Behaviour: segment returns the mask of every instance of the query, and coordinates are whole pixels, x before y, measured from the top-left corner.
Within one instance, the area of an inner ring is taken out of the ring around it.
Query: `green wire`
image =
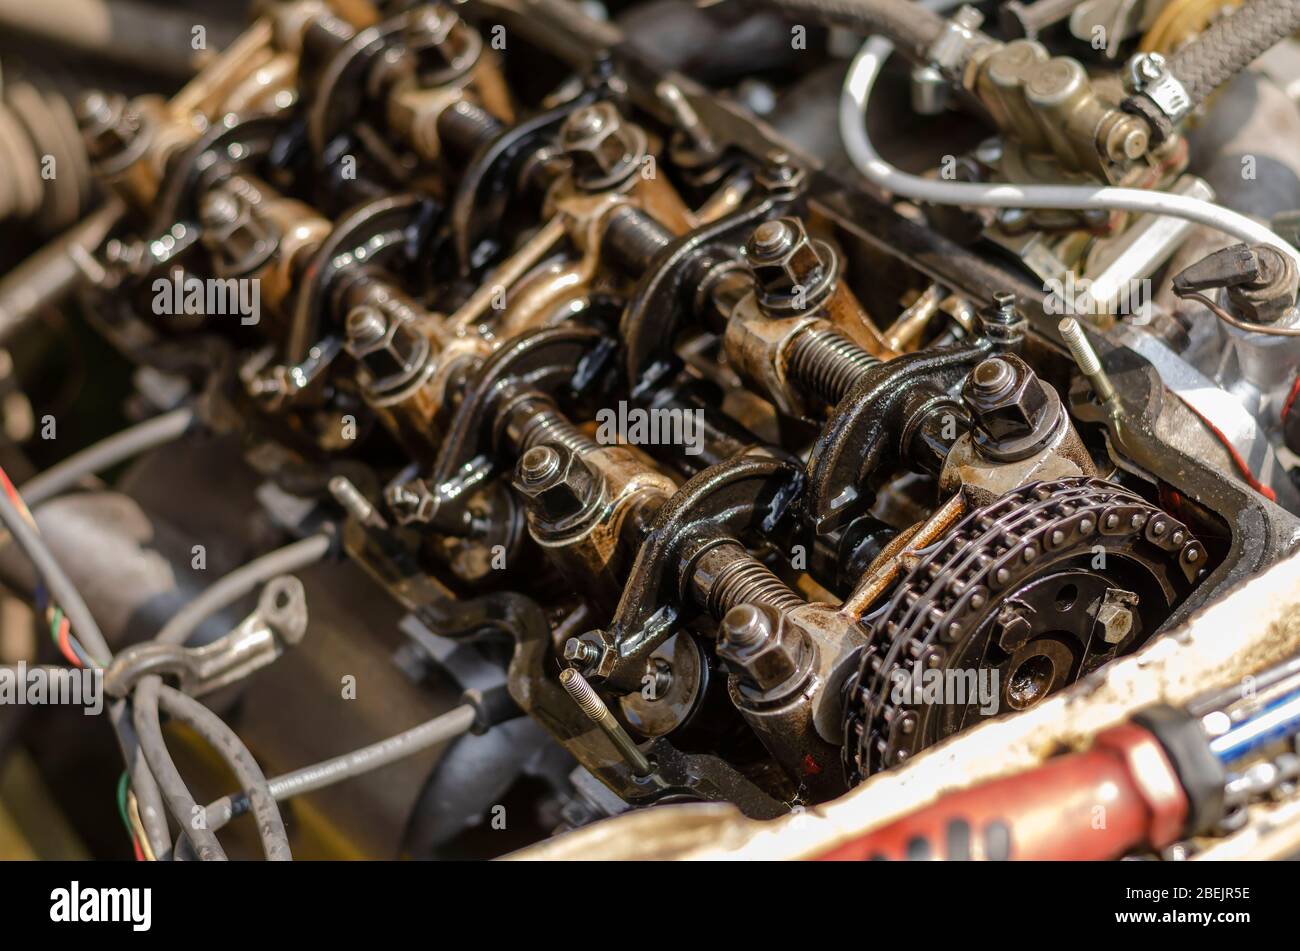
[[[128,772],[124,770],[117,786],[116,796],[118,808],[122,821],[130,837],[134,840],[135,836],[134,830],[130,822],[127,809],[127,797],[129,778]]]
[[[63,610],[56,606],[53,611],[50,629],[51,638],[57,648],[59,647],[58,638],[58,634],[63,616]]]

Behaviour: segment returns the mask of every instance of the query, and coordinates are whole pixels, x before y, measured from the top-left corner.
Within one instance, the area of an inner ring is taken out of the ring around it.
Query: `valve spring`
[[[794,609],[805,602],[768,568],[738,545],[723,546],[729,562],[719,571],[708,592],[706,607],[713,617],[721,620],[732,607],[744,604],[766,605],[780,612]]]
[[[791,346],[788,361],[788,375],[828,404],[834,406],[846,395],[857,378],[865,371],[879,364],[878,360],[839,331],[832,328],[811,328],[797,335]]]

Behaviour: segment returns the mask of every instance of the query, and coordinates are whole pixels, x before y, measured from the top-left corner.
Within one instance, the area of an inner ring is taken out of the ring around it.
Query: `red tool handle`
[[[1184,827],[1189,801],[1163,749],[1148,731],[1127,723],[1098,735],[1090,751],[1056,757],[1040,767],[951,794],[897,821],[849,841],[817,857],[824,860],[909,859],[934,860],[1094,860],[1116,858],[1145,845],[1160,849],[1176,840]]]

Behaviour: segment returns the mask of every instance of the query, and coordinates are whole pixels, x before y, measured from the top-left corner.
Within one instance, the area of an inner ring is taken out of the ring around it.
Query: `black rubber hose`
[[[926,60],[930,48],[943,30],[945,21],[941,16],[909,0],[751,0],[754,4],[779,9],[788,15],[807,17],[823,24],[843,27],[864,35],[882,34],[892,40],[899,51],[913,59]]]
[[[1218,21],[1175,55],[1170,62],[1170,69],[1189,94],[1193,108],[1199,105],[1224,83],[1245,69],[1262,54],[1300,29],[1300,0],[1248,0],[1232,14]]]

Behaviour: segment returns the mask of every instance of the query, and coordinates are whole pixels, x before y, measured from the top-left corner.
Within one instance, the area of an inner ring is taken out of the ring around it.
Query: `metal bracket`
[[[206,645],[191,648],[154,641],[139,644],[119,653],[105,673],[105,688],[111,697],[126,697],[142,677],[149,675],[175,675],[184,693],[198,697],[241,680],[277,659],[287,647],[298,643],[305,633],[308,620],[305,593],[302,584],[296,577],[285,575],[270,579],[262,589],[257,608],[227,634]]]

